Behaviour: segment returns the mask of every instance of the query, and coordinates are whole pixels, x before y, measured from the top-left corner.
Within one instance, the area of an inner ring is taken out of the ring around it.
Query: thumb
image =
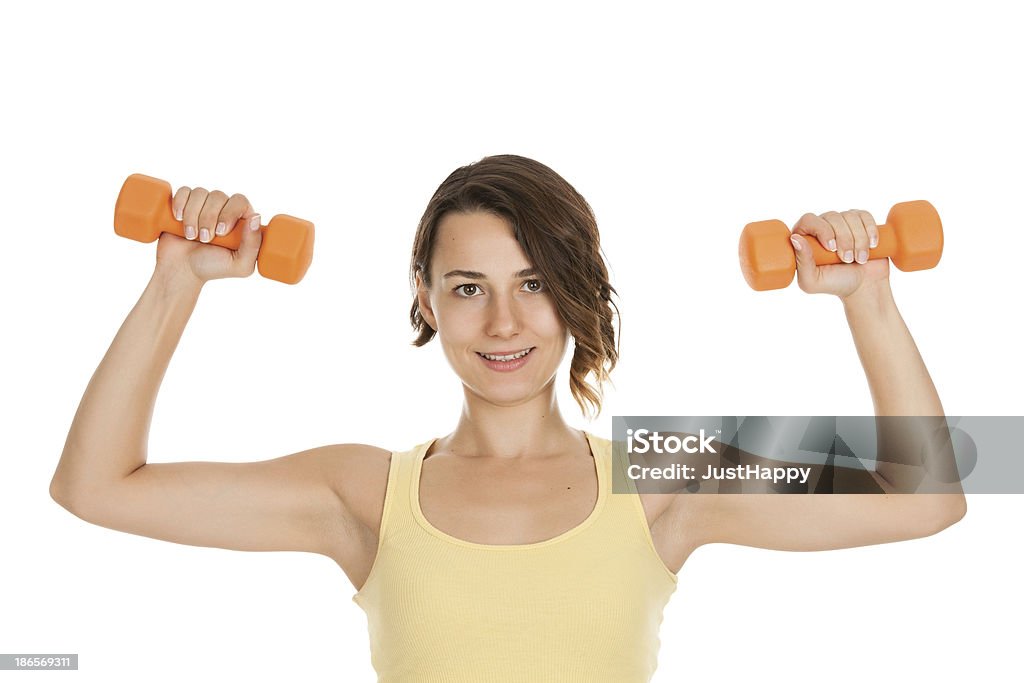
[[[806,292],[816,291],[815,286],[819,277],[819,271],[808,243],[803,235],[791,234],[790,239],[795,251],[797,279],[800,287]]]

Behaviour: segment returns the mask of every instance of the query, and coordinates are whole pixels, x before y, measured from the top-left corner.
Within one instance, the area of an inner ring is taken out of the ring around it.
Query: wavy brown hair
[[[612,299],[617,293],[610,283],[601,248],[595,215],[588,203],[570,184],[546,165],[531,159],[515,155],[493,155],[457,169],[436,189],[419,223],[410,261],[410,283],[415,289],[415,277],[418,272],[427,288],[431,287],[431,261],[441,219],[449,212],[467,213],[487,212],[507,220],[513,229],[515,237],[552,296],[559,315],[576,342],[570,369],[570,390],[586,416],[590,404],[595,416],[600,413],[604,383],[617,362],[619,353],[618,340],[613,320],[619,317],[618,307]],[[409,318],[419,336],[411,343],[419,348],[429,342],[436,333],[422,317],[415,292]],[[597,384],[590,384],[585,380],[592,372]]]

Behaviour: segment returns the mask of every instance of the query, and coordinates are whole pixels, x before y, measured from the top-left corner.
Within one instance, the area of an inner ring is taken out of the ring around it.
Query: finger
[[[172,200],[172,211],[174,216],[177,221],[182,221],[183,210],[189,197],[191,189],[188,187],[182,186],[176,192]]]
[[[243,225],[248,227],[249,230],[254,231],[261,231],[261,218],[260,214],[256,213],[250,205],[244,213],[243,212],[242,219]]]
[[[185,229],[185,237],[190,240],[195,240],[198,235],[197,227],[199,220],[199,215],[209,193],[206,189],[199,187],[192,189],[182,212],[183,217],[182,219]]]
[[[247,198],[241,194],[234,194],[227,201],[221,210],[218,220],[216,231],[216,235],[222,235],[230,233],[238,221],[247,211],[251,211],[251,206]],[[243,227],[247,227],[246,223]]]
[[[200,212],[198,224],[200,241],[206,243],[210,242],[214,238],[215,228],[221,211],[228,200],[228,196],[223,191],[215,190],[209,193]]]
[[[798,220],[793,229],[794,234],[804,235],[817,238],[820,244],[826,249],[830,251],[836,251],[834,228],[829,223],[822,218],[812,213],[806,213]]]
[[[244,216],[239,229],[242,230],[241,242],[238,249],[234,253],[237,275],[242,276],[249,276],[254,271],[262,241],[262,231],[259,224],[260,216],[252,211],[251,206]]]
[[[798,284],[803,291],[813,293],[818,291],[818,284],[820,277],[820,271],[815,262],[805,235],[794,233],[790,238],[795,250],[796,262],[796,268]]]
[[[868,258],[868,248],[869,240],[866,228],[862,219],[860,210],[849,210],[841,214],[849,227],[853,236],[854,244],[853,250],[856,262],[862,264],[867,262]]]
[[[851,264],[854,260],[854,237],[851,229],[842,215],[834,211],[830,211],[820,215],[832,226],[836,236],[836,250],[843,262]]]
[[[873,248],[877,247],[879,239],[879,230],[873,218],[869,212],[865,211],[859,211],[864,225],[867,231],[869,240],[869,248]]]

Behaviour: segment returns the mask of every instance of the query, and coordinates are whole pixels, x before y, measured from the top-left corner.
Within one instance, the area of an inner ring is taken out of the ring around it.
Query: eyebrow
[[[487,280],[486,274],[476,271],[464,270],[458,269],[450,271],[442,276],[442,280],[452,277],[461,277],[469,279]],[[517,272],[513,274],[513,278],[522,278],[532,276],[537,274],[536,268],[528,268]]]

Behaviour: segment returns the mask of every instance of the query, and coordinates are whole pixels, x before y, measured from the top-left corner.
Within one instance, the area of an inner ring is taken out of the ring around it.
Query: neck
[[[578,447],[586,439],[582,433],[565,422],[559,411],[552,381],[537,395],[520,404],[511,406],[494,404],[482,398],[464,386],[465,402],[457,427],[451,434],[440,440],[440,446],[446,451],[457,455],[513,458],[542,457],[565,453]]]

